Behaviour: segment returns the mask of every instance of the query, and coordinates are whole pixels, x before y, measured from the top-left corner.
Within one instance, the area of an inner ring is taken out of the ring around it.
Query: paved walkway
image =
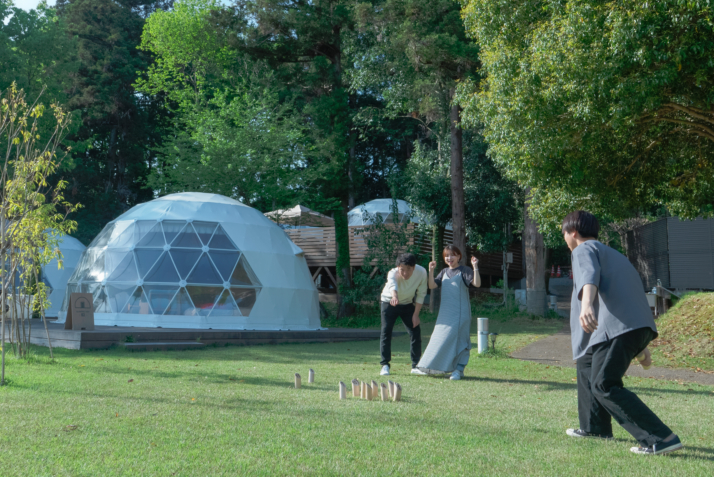
[[[533,343],[518,351],[511,354],[514,358],[558,366],[575,368],[575,363],[572,359],[572,350],[570,338],[570,327],[567,323],[564,328],[556,334]],[[682,382],[690,382],[714,386],[714,373],[698,372],[684,369],[652,367],[648,370],[644,370],[641,366],[632,365],[625,375]]]

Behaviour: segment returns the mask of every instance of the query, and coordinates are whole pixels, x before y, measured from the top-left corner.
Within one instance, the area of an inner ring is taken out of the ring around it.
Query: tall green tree
[[[146,179],[151,170],[155,149],[161,145],[162,122],[165,117],[160,100],[140,94],[134,87],[139,71],[145,71],[152,62],[151,56],[138,48],[146,15],[162,4],[149,0],[140,1],[124,0],[66,0],[57,3],[60,19],[65,22],[69,34],[76,39],[78,60],[77,71],[70,76],[67,107],[80,115],[78,130],[68,136],[66,143],[73,146],[69,172],[63,173],[69,184],[68,199],[87,204],[75,217],[79,224],[77,237],[86,243],[92,239],[107,222],[135,204],[150,199],[154,194],[146,186]]]
[[[552,1],[541,2],[489,0],[464,0],[463,14],[469,34],[478,41],[487,77],[483,82],[463,85],[461,97],[467,120],[483,122],[492,157],[507,170],[510,177],[533,190],[531,211],[543,230],[557,235],[558,221],[567,210],[584,207],[619,219],[635,210],[664,204],[673,213],[689,217],[712,212],[714,169],[714,119],[712,79],[714,75],[714,31],[711,2],[663,0],[650,2]]]
[[[150,16],[145,26],[141,48],[154,54],[155,62],[138,82],[140,91],[166,99],[166,107],[172,111],[174,126],[161,149],[149,181],[152,189],[166,193],[189,190],[220,193],[264,210],[291,205],[293,192],[300,189],[300,174],[304,157],[303,126],[290,101],[280,101],[279,88],[273,74],[266,65],[240,55],[226,46],[226,34],[211,27],[211,12],[221,7],[212,1],[190,1],[175,2],[173,10],[157,12]]]
[[[345,69],[351,66],[345,55],[344,35],[354,27],[352,5],[344,0],[319,0],[311,3],[298,0],[239,0],[232,9],[218,16],[217,27],[231,29],[231,45],[235,51],[267,64],[273,69],[284,87],[282,94],[291,100],[301,114],[308,133],[306,154],[304,160],[305,168],[302,174],[310,205],[319,210],[332,213],[335,220],[336,252],[339,298],[351,284],[347,213],[356,178],[354,148],[359,133],[353,127],[355,102],[347,87]],[[340,301],[339,316],[350,314],[350,307]]]
[[[368,87],[379,88],[392,115],[407,115],[420,120],[439,138],[448,139],[450,163],[451,205],[454,243],[466,251],[466,234],[464,186],[464,153],[460,106],[453,100],[458,82],[476,77],[479,64],[478,46],[468,39],[460,16],[460,4],[453,0],[380,0],[369,3],[361,3],[358,9],[361,33],[373,39],[365,53],[356,59],[357,65],[352,76],[353,87],[357,89]]]

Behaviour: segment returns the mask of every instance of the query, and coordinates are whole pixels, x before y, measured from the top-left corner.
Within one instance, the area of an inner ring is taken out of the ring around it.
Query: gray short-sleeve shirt
[[[656,332],[656,326],[644,290],[644,286],[638,273],[626,257],[615,250],[595,240],[589,240],[576,247],[572,254],[574,285],[571,301],[571,334],[573,359],[577,359],[584,355],[589,347],[608,340],[632,330],[648,327]],[[579,321],[581,309],[582,289],[587,284],[593,284],[599,289],[594,307],[598,322],[598,328],[592,333],[586,333],[582,328]]]

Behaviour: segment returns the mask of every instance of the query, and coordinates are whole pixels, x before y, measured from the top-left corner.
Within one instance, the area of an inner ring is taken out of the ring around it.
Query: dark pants
[[[611,416],[643,446],[647,447],[660,442],[671,434],[671,430],[632,392],[625,389],[622,379],[633,358],[646,348],[655,335],[651,328],[641,328],[623,334],[605,342],[594,345],[588,349],[585,355],[577,360],[578,406],[580,428],[587,432],[603,435],[612,435]]]
[[[381,302],[381,336],[380,341],[381,365],[389,365],[391,360],[391,344],[393,328],[396,322],[397,318],[401,318],[408,332],[411,339],[411,357],[412,367],[415,367],[421,358],[421,331],[420,326],[414,327],[411,321],[416,307],[412,304],[408,304],[393,306],[385,302]]]

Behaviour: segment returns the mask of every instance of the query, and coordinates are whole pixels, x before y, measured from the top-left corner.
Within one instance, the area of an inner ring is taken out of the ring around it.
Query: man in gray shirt
[[[678,437],[632,392],[624,388],[623,377],[633,359],[645,349],[650,341],[657,337],[656,327],[638,273],[624,255],[597,241],[599,226],[597,219],[587,211],[575,211],[564,218],[562,226],[564,238],[572,253],[574,287],[571,302],[571,332],[573,359],[577,360],[579,429],[568,429],[567,434],[573,437],[585,437],[612,438],[612,417],[636,439],[641,445],[630,449],[633,453],[657,455],[679,450],[683,447]]]

